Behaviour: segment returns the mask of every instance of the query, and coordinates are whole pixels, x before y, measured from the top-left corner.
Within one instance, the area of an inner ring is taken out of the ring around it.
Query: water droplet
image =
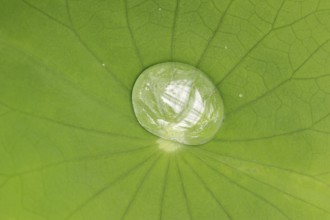
[[[161,11],[162,11],[162,8],[159,7],[158,10]]]
[[[102,63],[102,66],[105,67],[105,63]]]
[[[133,89],[132,98],[133,106],[136,117],[142,127],[151,133],[165,139],[188,145],[196,145],[205,143],[211,140],[218,131],[221,126],[223,120],[224,108],[222,99],[216,87],[206,75],[198,69],[192,66],[186,64],[174,62],[168,62],[154,65],[143,71],[136,81]],[[176,145],[165,148],[177,149]],[[162,141],[162,146],[165,146]]]
[[[241,99],[243,96],[243,94],[241,93],[238,95]]]
[[[228,46],[227,45],[223,48],[228,49]]]

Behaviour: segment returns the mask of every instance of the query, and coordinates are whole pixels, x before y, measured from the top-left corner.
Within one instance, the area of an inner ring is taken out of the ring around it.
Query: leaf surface
[[[211,0],[207,1],[189,0],[16,0],[1,0],[0,14],[0,219],[71,219],[234,219],[325,219],[330,219],[330,6],[329,0],[306,0],[302,1],[282,0]],[[226,118],[223,125],[213,141],[199,147],[185,147],[174,153],[166,153],[159,149],[157,138],[144,130],[136,121],[131,104],[131,89],[138,75],[146,68],[154,64],[168,61],[184,62],[198,67],[210,77],[217,86],[224,100]]]

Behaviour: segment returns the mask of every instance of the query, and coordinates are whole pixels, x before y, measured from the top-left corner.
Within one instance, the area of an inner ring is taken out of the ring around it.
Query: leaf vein
[[[319,46],[302,62],[293,72],[290,77],[284,80],[280,83],[274,87],[268,90],[264,93],[256,98],[242,105],[231,111],[226,114],[228,116],[234,113],[243,109],[248,106],[255,103],[265,97],[271,94],[278,89],[289,82],[294,79],[294,75],[313,57],[321,48],[330,42],[330,39],[328,39]]]
[[[137,45],[137,43],[134,35],[133,32],[130,21],[129,17],[128,8],[128,4],[127,0],[124,0],[125,10],[125,14],[126,22],[129,34],[133,44],[134,50],[138,58],[141,68],[144,69],[144,63],[143,59],[141,55],[141,53]]]
[[[124,179],[131,173],[138,169],[139,168],[143,165],[147,163],[155,154],[156,153],[152,154],[141,162],[135,165],[130,169],[124,173],[113,180],[107,183],[100,189],[94,193],[89,197],[81,203],[74,209],[69,213],[65,219],[66,220],[70,219],[87,205],[98,197],[114,185]]]
[[[133,204],[137,197],[138,193],[141,189],[143,185],[151,171],[154,167],[157,162],[158,162],[160,157],[159,158],[158,156],[148,169],[143,176],[140,181],[134,193],[125,210],[121,218],[123,220],[124,220]]]
[[[254,177],[239,169],[226,163],[222,161],[216,160],[216,159],[209,156],[207,156],[207,157],[224,165],[232,169],[236,170],[246,176],[262,184],[274,189],[275,190],[290,197],[300,201],[308,205],[318,209],[322,211],[330,214],[330,211],[316,205],[292,194],[281,189],[277,187],[266,182],[260,180]]]
[[[180,184],[183,194],[185,202],[185,203],[187,210],[190,220],[193,220],[192,213],[189,201],[187,195],[183,180],[182,173],[176,158],[175,157],[175,162],[177,169],[178,174],[179,176]]]
[[[218,23],[217,26],[211,35],[208,39],[207,43],[200,56],[199,60],[197,62],[196,67],[200,67],[201,64],[207,53],[209,48],[210,48],[211,44],[215,38],[223,23],[225,18],[228,13],[229,10],[231,6],[235,0],[231,0],[228,4],[225,10],[222,15],[221,15]]]
[[[229,220],[231,220],[233,219],[229,213],[223,205],[218,199],[214,193],[209,187],[206,183],[197,172],[187,161],[183,158],[184,163],[187,165],[194,174],[199,180],[201,182],[203,186],[211,196],[216,202],[223,211]]]
[[[172,159],[168,159],[168,160],[165,172],[164,179],[163,188],[161,193],[160,210],[159,218],[160,220],[162,219],[164,202],[165,198],[164,198],[165,196],[167,184],[168,178],[169,169],[170,165],[170,160]]]
[[[75,28],[72,17],[69,2],[69,0],[65,0],[65,3],[67,12],[69,19],[70,25],[72,32],[75,36],[78,41],[94,58],[99,64],[99,65],[103,65],[104,62],[100,59],[96,53],[85,43],[78,32]],[[128,92],[130,91],[130,88],[126,85],[120,80],[118,79],[117,75],[116,75],[109,69],[107,65],[104,65],[104,69],[108,72],[117,83]]]
[[[272,207],[276,210],[282,215],[288,219],[292,220],[291,219],[291,218],[278,207],[270,201],[265,198],[262,196],[258,194],[257,194],[246,187],[236,182],[230,178],[226,175],[220,172],[216,169],[207,163],[198,156],[195,155],[195,153],[190,153],[193,155],[203,163],[210,169],[226,179],[231,183],[235,185],[243,190],[244,190],[262,201],[266,204],[267,204]]]

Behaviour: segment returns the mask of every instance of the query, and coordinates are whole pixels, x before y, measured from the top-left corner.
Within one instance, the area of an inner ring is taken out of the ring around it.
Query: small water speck
[[[243,96],[243,94],[241,93],[238,95],[241,99]]]
[[[162,11],[162,8],[159,7],[158,10],[161,11]]]
[[[228,49],[228,46],[227,45],[223,48]]]
[[[105,67],[105,63],[103,63],[102,66]]]

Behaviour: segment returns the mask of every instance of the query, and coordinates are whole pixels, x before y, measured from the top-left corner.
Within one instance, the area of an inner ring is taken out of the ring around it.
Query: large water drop
[[[198,69],[190,65],[174,62],[168,62],[154,65],[143,71],[136,81],[133,89],[132,98],[133,106],[136,117],[139,122],[145,129],[153,134],[165,139],[188,145],[196,145],[203,144],[211,140],[218,131],[222,124],[224,113],[224,106],[220,95],[216,87],[206,75]]]

